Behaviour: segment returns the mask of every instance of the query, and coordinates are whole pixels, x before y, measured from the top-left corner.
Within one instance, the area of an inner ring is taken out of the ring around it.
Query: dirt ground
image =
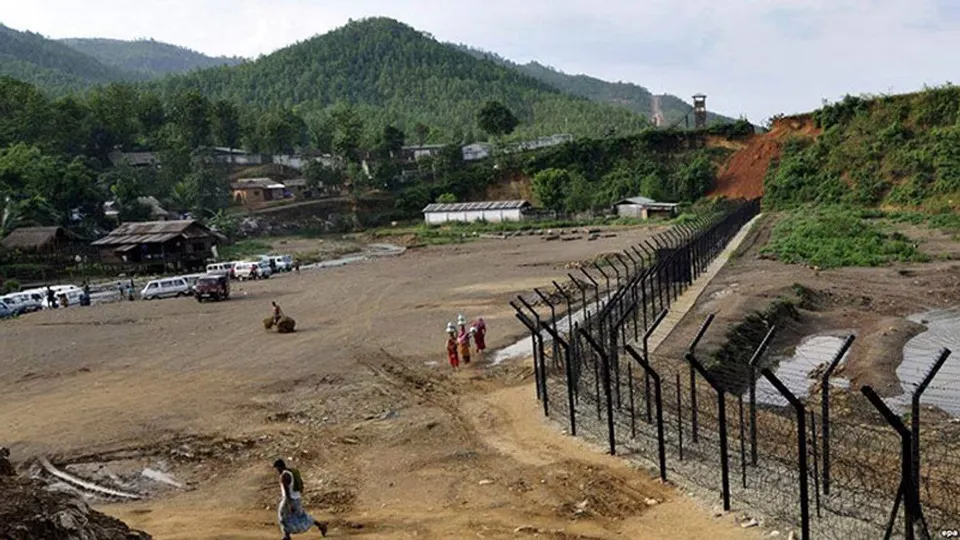
[[[523,332],[507,303],[515,295],[566,275],[565,264],[623,248],[657,232],[647,227],[592,241],[546,242],[535,236],[411,250],[400,256],[235,285],[230,301],[200,304],[191,299],[109,304],[44,312],[0,324],[4,354],[0,360],[0,431],[21,467],[44,455],[64,470],[113,488],[147,495],[142,501],[102,503],[98,508],[159,539],[254,539],[279,537],[274,517],[278,491],[270,462],[281,455],[304,473],[306,507],[319,518],[330,520],[332,537],[403,538],[748,538],[759,536],[682,498],[675,490],[549,424],[538,410],[532,385],[532,369],[524,362],[492,367],[481,360],[454,374],[445,363],[443,327],[459,313],[487,320],[491,349],[511,344]],[[297,320],[297,332],[288,336],[264,331],[261,324],[273,299]],[[161,474],[165,481],[143,476],[144,468]]]
[[[715,313],[716,317],[700,343],[699,350],[709,352],[723,344],[728,329],[743,320],[746,314],[763,309],[776,298],[793,294],[796,284],[806,288],[812,296],[801,310],[800,320],[779,332],[771,347],[772,354],[784,354],[797,345],[802,337],[820,333],[855,334],[857,338],[852,346],[848,360],[836,373],[850,379],[853,388],[871,384],[882,396],[896,396],[902,392],[896,370],[902,358],[903,344],[926,328],[905,319],[911,315],[960,305],[960,243],[945,233],[916,226],[899,226],[899,231],[917,242],[920,250],[929,255],[934,263],[898,264],[874,268],[846,268],[825,270],[799,265],[787,265],[764,257],[759,253],[769,237],[778,216],[771,214],[762,217],[733,257],[704,291],[694,307],[655,352],[662,358],[680,358],[708,314]]]

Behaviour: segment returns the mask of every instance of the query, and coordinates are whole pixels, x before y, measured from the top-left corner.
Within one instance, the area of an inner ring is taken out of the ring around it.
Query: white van
[[[140,294],[142,299],[146,300],[175,297],[189,296],[191,293],[190,285],[186,279],[182,277],[175,277],[150,281],[142,290]]]
[[[278,271],[284,272],[288,272],[292,271],[293,267],[293,261],[292,256],[288,255],[274,255],[269,257],[274,261],[275,266]]]
[[[235,278],[234,266],[236,265],[236,262],[221,262],[219,263],[211,263],[206,266],[206,272],[208,273],[227,274],[230,278]]]
[[[0,299],[16,310],[20,314],[29,313],[43,309],[45,302],[44,296],[38,292],[25,292],[12,293],[2,297]]]
[[[56,285],[50,287],[54,294],[58,307],[64,307],[61,302],[61,295],[66,295],[68,306],[79,305],[80,299],[83,295],[83,290],[75,285]],[[32,294],[35,291],[39,291],[43,295],[42,300],[44,309],[49,309],[53,307],[47,301],[47,288],[39,288],[23,292],[28,292]]]

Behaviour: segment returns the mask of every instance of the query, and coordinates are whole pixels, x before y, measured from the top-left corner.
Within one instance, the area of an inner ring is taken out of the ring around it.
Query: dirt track
[[[17,461],[48,454],[99,481],[114,474],[157,495],[143,502],[103,505],[106,511],[161,538],[276,538],[274,514],[277,492],[269,462],[278,455],[290,458],[305,474],[307,507],[319,517],[332,519],[334,536],[360,535],[372,538],[508,538],[537,535],[547,538],[606,538],[749,537],[730,520],[717,520],[649,477],[546,425],[536,407],[529,369],[520,364],[488,368],[482,362],[453,375],[444,364],[443,326],[459,312],[487,319],[492,348],[509,344],[522,332],[506,301],[565,274],[564,264],[620,249],[656,231],[645,228],[594,241],[548,242],[533,236],[411,251],[403,256],[236,286],[229,302],[200,304],[190,299],[124,303],[39,313],[0,325],[5,354],[0,363],[0,428]],[[265,332],[260,324],[274,299],[298,321],[298,332],[288,336]],[[148,466],[167,472],[187,487],[177,490],[136,479],[136,471]]]

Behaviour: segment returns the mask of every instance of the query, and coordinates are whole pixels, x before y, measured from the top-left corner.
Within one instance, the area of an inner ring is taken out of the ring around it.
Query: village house
[[[83,252],[87,249],[87,243],[76,235],[62,227],[56,226],[48,226],[46,227],[20,227],[9,233],[0,243],[5,250],[13,251],[29,255],[40,255],[44,256],[63,255],[67,256]]]
[[[621,200],[615,203],[618,217],[636,218],[645,220],[658,217],[663,218],[669,218],[675,216],[678,210],[679,204],[658,202],[646,197],[638,196]]]
[[[113,166],[120,166],[122,163],[135,168],[146,167],[157,167],[160,163],[159,155],[155,152],[122,152],[116,151],[108,154],[108,158]]]
[[[493,154],[493,144],[479,142],[463,146],[461,149],[463,161],[472,161],[484,159]]]
[[[418,145],[402,146],[400,154],[401,161],[412,162],[419,160],[425,157],[429,157],[438,154],[445,145],[437,144],[431,145]]]
[[[211,230],[195,220],[165,221],[128,223],[119,226],[106,236],[91,243],[99,252],[101,261],[107,263],[149,264],[165,268],[169,266],[187,269],[203,267],[206,261],[213,257],[213,247],[226,241],[224,236]]]
[[[178,213],[168,211],[162,207],[158,200],[152,196],[145,196],[136,198],[139,204],[150,209],[149,221],[162,221],[175,220],[179,218]],[[121,209],[119,201],[109,201],[104,203],[103,207],[105,217],[118,220]]]
[[[483,221],[494,223],[509,221],[520,221],[524,219],[524,215],[532,206],[527,200],[513,200],[509,201],[496,201],[453,203],[436,203],[428,205],[423,209],[426,224],[439,224],[449,222],[468,222]]]
[[[211,149],[214,161],[221,163],[236,165],[259,165],[271,162],[270,156],[257,153],[249,153],[241,149],[235,149],[224,147],[215,147]]]
[[[308,186],[306,179],[302,178],[294,178],[296,179],[284,180],[283,183],[286,189],[284,195],[287,197],[292,197],[296,199],[309,199],[316,195],[312,191]]]
[[[245,205],[253,205],[278,200],[284,199],[288,187],[284,184],[268,178],[251,178],[249,179],[239,179],[231,183],[231,198],[235,203]]]

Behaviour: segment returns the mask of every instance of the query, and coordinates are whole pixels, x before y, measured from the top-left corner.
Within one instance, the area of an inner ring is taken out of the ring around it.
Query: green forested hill
[[[583,74],[571,75],[536,62],[518,64],[493,53],[477,49],[462,44],[455,46],[479,58],[488,59],[531,76],[542,82],[567,93],[589,99],[593,101],[623,107],[650,118],[654,112],[654,96],[647,88],[631,83],[606,81]],[[684,117],[692,109],[692,105],[673,95],[665,94],[660,96],[660,109],[667,127],[683,121]],[[733,119],[708,112],[708,124],[732,122]]]
[[[0,75],[7,75],[39,86],[54,94],[62,94],[84,88],[93,84],[106,83],[114,81],[136,79],[136,77],[121,70],[106,65],[91,57],[74,50],[67,46],[34,33],[16,31],[0,24]]]
[[[92,57],[107,65],[126,71],[140,73],[146,76],[153,77],[224,65],[236,65],[244,61],[240,57],[210,57],[190,49],[153,40],[140,40],[130,41],[96,38],[71,38],[60,40],[60,42],[79,52]]]
[[[170,77],[159,83],[166,92],[174,93],[189,88],[198,88],[207,96],[269,108],[298,108],[306,117],[339,101],[347,101],[357,106],[372,124],[395,123],[409,132],[418,121],[435,129],[430,139],[443,140],[470,138],[470,134],[462,132],[465,126],[474,126],[477,110],[485,100],[499,100],[511,108],[521,121],[515,136],[526,136],[565,132],[586,136],[633,132],[643,128],[646,123],[643,117],[625,109],[603,105],[570,95],[524,74],[491,61],[479,59],[450,45],[443,44],[410,27],[390,19],[374,18],[351,23],[327,34],[293,45],[252,62],[233,67],[212,68],[182,76]]]

